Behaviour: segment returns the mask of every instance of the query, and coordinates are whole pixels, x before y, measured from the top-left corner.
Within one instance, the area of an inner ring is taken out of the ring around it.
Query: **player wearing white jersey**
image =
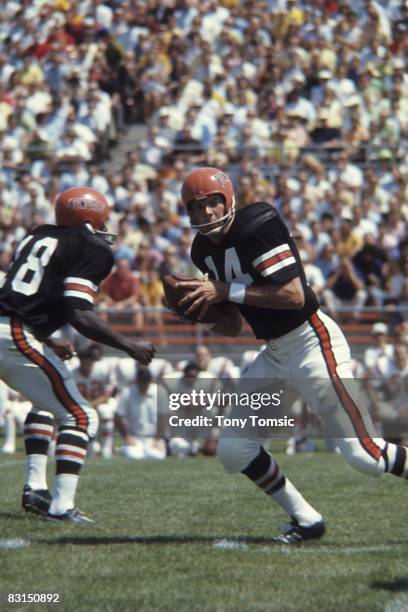
[[[229,357],[219,355],[217,356],[213,356],[207,346],[201,345],[196,348],[194,360],[200,371],[206,371],[211,373],[216,377],[223,380],[228,379],[232,380],[234,379],[238,379],[240,374],[240,370]],[[183,360],[177,363],[177,370],[182,371],[187,364],[189,360]]]
[[[116,426],[124,441],[124,445],[121,450],[122,454],[129,459],[164,459],[167,453],[164,437],[168,411],[168,397],[165,388],[161,385],[154,382],[149,368],[138,368],[134,375],[132,383],[123,389],[119,396],[115,420]]]
[[[1,452],[11,454],[16,451],[16,442],[17,430],[23,431],[25,420],[31,409],[31,403],[24,398],[23,396],[12,389],[7,389],[5,408],[5,421],[4,425],[5,435],[5,442]]]
[[[79,364],[73,371],[73,377],[81,393],[97,411],[100,419],[100,443],[96,440],[93,441],[91,448],[94,453],[100,447],[102,459],[111,459],[113,448],[114,416],[116,408],[116,399],[114,396],[116,385],[115,375],[110,363],[102,357],[99,347],[91,347],[79,355]]]
[[[202,390],[210,395],[214,395],[218,387],[216,375],[206,370],[200,370],[196,362],[192,361],[186,363],[182,371],[175,371],[164,378],[162,383],[165,385],[170,397],[173,395],[190,394],[195,390]],[[212,441],[216,438],[218,431],[215,426],[211,429],[194,427],[184,424],[173,431],[169,427],[169,446],[170,454],[182,457],[189,455],[197,455],[200,450],[206,454],[213,454],[206,451],[206,449],[212,446]],[[199,405],[195,403],[185,404],[176,412],[181,424],[184,419],[190,419],[205,414],[204,406]],[[218,406],[213,406],[212,417],[216,413]]]

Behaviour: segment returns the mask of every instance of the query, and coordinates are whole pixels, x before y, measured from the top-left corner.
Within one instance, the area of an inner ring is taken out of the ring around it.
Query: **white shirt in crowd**
[[[136,438],[143,437],[155,437],[157,430],[158,415],[168,414],[168,398],[166,390],[161,386],[151,382],[146,393],[142,394],[137,384],[134,384],[122,391],[118,399],[116,414],[125,418],[128,424],[128,434]]]

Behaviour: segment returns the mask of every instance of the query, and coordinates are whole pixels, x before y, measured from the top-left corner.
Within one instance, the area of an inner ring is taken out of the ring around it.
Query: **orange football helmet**
[[[186,178],[183,183],[181,191],[181,195],[182,201],[191,219],[191,211],[195,201],[201,201],[211,195],[218,194],[224,198],[225,204],[225,215],[216,221],[198,225],[191,224],[193,228],[206,235],[218,232],[230,221],[235,211],[235,198],[233,185],[231,179],[223,172],[216,168],[208,167],[204,167],[192,171]],[[210,228],[215,225],[214,229]]]
[[[110,243],[114,235],[108,232],[105,223],[109,216],[109,205],[104,195],[90,187],[74,187],[61,192],[57,197],[55,201],[55,217],[57,225],[75,228],[90,226],[93,232],[102,236]]]

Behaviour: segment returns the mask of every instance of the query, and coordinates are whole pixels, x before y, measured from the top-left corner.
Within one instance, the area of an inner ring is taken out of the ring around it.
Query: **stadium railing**
[[[180,350],[186,347],[194,349],[198,344],[205,344],[210,346],[227,345],[236,349],[242,348],[243,350],[260,345],[262,341],[255,339],[248,324],[244,323],[242,331],[238,337],[226,337],[209,333],[203,327],[177,319],[167,309],[141,308],[144,316],[144,323],[142,328],[136,326],[133,321],[135,309],[130,308],[118,310],[106,308],[98,310],[116,331],[134,337],[142,336],[148,338],[158,346],[167,347],[173,347],[175,351]],[[351,346],[360,349],[372,343],[371,327],[373,323],[381,321],[388,324],[391,330],[393,325],[407,318],[408,314],[408,307],[399,306],[391,308],[366,307],[358,312],[353,308],[345,307],[338,309],[336,313],[329,313],[324,307],[321,309],[335,318],[339,324]],[[160,323],[156,320],[159,315]]]

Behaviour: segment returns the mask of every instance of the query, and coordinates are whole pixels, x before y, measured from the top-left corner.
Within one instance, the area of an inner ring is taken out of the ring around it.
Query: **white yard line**
[[[239,541],[228,539],[222,539],[220,540],[215,540],[213,543],[213,547],[217,549],[224,550],[245,550],[249,547],[246,543]]]
[[[13,550],[17,549],[26,548],[30,546],[31,542],[27,540],[20,538],[13,539],[9,538],[10,539],[0,539],[0,550]]]
[[[286,555],[309,555],[311,554],[337,556],[355,554],[368,554],[390,552],[394,552],[400,549],[404,549],[408,548],[404,544],[372,546],[344,547],[330,546],[312,547],[308,544],[304,545],[281,545],[272,543],[268,546],[259,547],[256,542],[228,539],[222,539],[220,540],[214,540],[212,544],[214,548],[221,550],[228,550],[232,551],[241,550],[247,550],[252,543],[251,549],[259,552],[276,553],[280,553]],[[408,612],[408,606],[406,611]]]

